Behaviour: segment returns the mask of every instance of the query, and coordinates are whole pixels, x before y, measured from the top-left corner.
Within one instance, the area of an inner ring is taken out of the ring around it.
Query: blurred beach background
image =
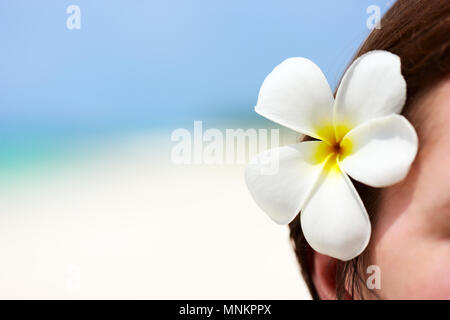
[[[0,298],[123,299],[167,298],[202,299],[309,299],[289,241],[287,227],[274,224],[255,204],[247,191],[243,177],[245,164],[175,164],[170,157],[175,144],[170,135],[179,127],[193,132],[194,120],[202,121],[204,129],[279,128],[253,112],[260,85],[268,73],[287,57],[302,56],[313,60],[323,71],[333,89],[357,48],[370,31],[366,25],[369,5],[377,5],[384,13],[391,3],[377,0],[315,1],[217,1],[197,0],[141,1],[71,0],[11,1],[1,0],[0,8]],[[81,29],[66,28],[67,8],[76,4],[81,10]],[[293,143],[299,136],[289,130],[280,129],[281,144]]]

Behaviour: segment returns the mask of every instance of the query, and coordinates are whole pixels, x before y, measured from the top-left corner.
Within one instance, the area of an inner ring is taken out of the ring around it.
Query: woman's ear
[[[325,300],[336,300],[336,291],[337,285],[336,280],[337,260],[331,257],[315,252],[314,253],[313,264],[312,277],[315,287],[320,299]],[[346,293],[343,299],[351,299],[350,295]]]

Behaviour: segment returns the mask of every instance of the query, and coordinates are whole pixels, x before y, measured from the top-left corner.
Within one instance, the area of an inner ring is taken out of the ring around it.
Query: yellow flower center
[[[319,136],[323,138],[323,142],[319,147],[315,155],[315,159],[316,163],[325,163],[324,169],[328,171],[339,171],[338,162],[343,160],[347,156],[351,153],[352,147],[352,142],[348,137],[344,138],[346,134],[350,131],[348,126],[342,124],[337,126],[329,125],[325,126],[318,130],[317,131]]]

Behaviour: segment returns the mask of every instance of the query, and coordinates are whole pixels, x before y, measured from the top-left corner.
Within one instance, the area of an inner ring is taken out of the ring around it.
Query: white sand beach
[[[309,295],[301,278],[295,258],[289,243],[287,227],[274,224],[253,202],[245,186],[242,165],[207,166],[175,165],[169,162],[170,149],[161,147],[156,138],[144,136],[128,137],[94,153],[85,160],[69,161],[51,170],[44,170],[25,176],[19,181],[3,183],[0,195],[0,298],[116,299],[178,298],[189,299],[308,299]]]

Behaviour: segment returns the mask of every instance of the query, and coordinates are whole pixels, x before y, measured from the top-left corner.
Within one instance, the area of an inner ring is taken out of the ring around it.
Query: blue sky
[[[252,110],[260,86],[264,78],[275,66],[288,57],[303,56],[311,59],[321,67],[333,87],[355,51],[368,32],[366,8],[372,4],[379,5],[384,13],[390,1],[364,0],[283,1],[192,0],[142,1],[71,0],[35,1],[0,1],[0,133],[31,135],[37,132],[63,133],[80,130],[125,130],[135,128],[175,127],[179,124],[210,117],[257,117]],[[72,3],[81,8],[81,30],[66,29],[67,8]]]

